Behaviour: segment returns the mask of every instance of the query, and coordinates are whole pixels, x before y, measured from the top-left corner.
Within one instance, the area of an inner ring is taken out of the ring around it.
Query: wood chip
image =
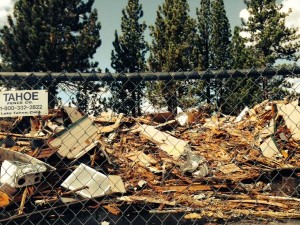
[[[122,212],[121,211],[118,207],[109,205],[104,205],[103,208],[104,208],[114,215],[118,215]]]
[[[228,164],[220,167],[219,169],[222,173],[226,174],[230,174],[236,172],[242,171],[238,166],[233,163],[232,164]]]

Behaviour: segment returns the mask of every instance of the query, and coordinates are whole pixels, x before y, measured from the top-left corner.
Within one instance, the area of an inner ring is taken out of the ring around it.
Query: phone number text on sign
[[[24,90],[20,91],[0,91],[0,117],[6,117],[27,116],[31,116],[44,115],[48,114],[48,94],[47,90]]]

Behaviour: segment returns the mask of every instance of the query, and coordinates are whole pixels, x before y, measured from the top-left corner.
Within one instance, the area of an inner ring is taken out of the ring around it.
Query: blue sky
[[[128,0],[95,0],[94,6],[98,11],[98,16],[102,26],[101,33],[102,44],[94,56],[94,60],[99,62],[99,67],[104,71],[106,67],[112,71],[110,66],[110,62],[111,52],[113,48],[112,43],[114,39],[114,33],[117,29],[120,33],[120,27],[122,12],[121,14],[122,9],[126,7]],[[240,11],[245,8],[243,0],[224,0],[225,7],[227,14],[229,20],[232,28],[236,25],[240,25],[241,23],[239,16]],[[156,17],[156,13],[158,6],[165,2],[162,0],[139,0],[143,7],[144,15],[143,19],[148,26],[154,24]],[[200,0],[188,0],[190,6],[190,10],[191,16],[196,16],[196,8],[200,8]],[[148,28],[145,34],[147,42],[151,42],[151,38],[149,36],[149,31]]]

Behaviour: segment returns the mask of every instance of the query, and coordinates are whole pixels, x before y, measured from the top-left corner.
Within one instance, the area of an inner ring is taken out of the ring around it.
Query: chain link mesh
[[[0,138],[1,142],[0,155],[1,176],[0,181],[0,224],[181,224],[281,224],[282,220],[288,224],[299,224],[300,212],[300,108],[299,104],[300,68],[292,67],[226,71],[195,71],[164,73],[104,74],[98,73],[0,73],[1,88],[0,97]],[[37,90],[46,90],[48,94],[48,106],[48,113],[34,116],[17,115],[26,99],[16,96],[18,90],[30,91]],[[10,108],[4,106],[8,101]]]

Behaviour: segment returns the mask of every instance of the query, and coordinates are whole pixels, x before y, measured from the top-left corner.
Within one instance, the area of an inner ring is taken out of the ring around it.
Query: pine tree
[[[232,114],[236,115],[247,106],[251,106],[262,101],[262,90],[260,84],[260,78],[249,78],[243,77],[241,78],[230,78],[225,80],[224,91],[222,96],[222,100],[221,111],[225,114]],[[247,40],[240,35],[241,31],[240,27],[236,26],[234,29],[233,39],[232,37],[230,52],[231,52],[231,69],[248,69],[259,66],[258,62],[255,57],[252,49],[246,46]]]
[[[143,16],[142,5],[139,4],[139,0],[129,0],[126,8],[122,10],[122,15],[121,27],[122,35],[119,37],[117,30],[115,33],[115,40],[113,43],[114,49],[112,52],[111,60],[112,60],[111,66],[119,73],[127,73],[144,72],[146,69],[145,55],[148,50],[148,45],[144,39],[144,34],[146,27],[145,22],[139,23],[139,21]],[[125,82],[115,82],[111,85],[113,108],[115,111],[133,115],[135,116],[141,114],[141,100],[144,86],[143,82],[135,82],[129,80]]]
[[[198,21],[199,39],[199,45],[198,45],[201,56],[200,62],[199,64],[202,70],[206,70],[211,67],[210,66],[210,50],[211,30],[211,4],[210,0],[201,0],[199,10],[197,7],[196,12]]]
[[[247,39],[254,51],[255,57],[259,62],[260,66],[272,65],[279,59],[285,59],[294,61],[298,60],[297,53],[300,47],[299,36],[296,29],[285,27],[285,20],[288,15],[288,13],[281,12],[282,4],[277,4],[275,0],[244,0],[244,1],[251,16],[243,23],[242,31],[248,32],[251,35]]]
[[[231,33],[229,21],[227,17],[223,0],[215,0],[211,2],[210,0],[201,0],[200,5],[200,9],[196,10],[197,14],[199,35],[200,37],[199,45],[199,50],[201,54],[200,59],[200,65],[202,70],[213,69],[228,69],[230,64],[230,41]],[[209,102],[213,99],[220,106],[222,98],[223,86],[222,80],[218,79],[206,79],[206,89],[207,101]],[[214,93],[211,97],[211,92]]]
[[[260,68],[272,65],[279,59],[296,60],[297,56],[296,54],[299,50],[299,41],[297,41],[298,36],[295,29],[286,27],[285,22],[286,16],[289,14],[280,12],[282,5],[278,5],[275,0],[247,0],[245,3],[250,14],[250,16],[247,21],[242,21],[242,28],[235,28],[231,51],[232,53],[232,68],[237,69],[249,69],[253,67],[257,67]],[[281,80],[277,78],[274,78],[269,81],[268,90],[264,89],[263,86],[267,86],[267,79],[255,78],[248,78],[230,79],[227,81],[229,85],[227,95],[225,99],[226,104],[223,105],[222,110],[226,113],[237,113],[246,106],[250,107],[255,104],[260,102],[268,96],[265,96],[265,92],[276,93],[276,97],[281,96],[278,91],[278,87]],[[250,33],[249,37],[242,38],[240,34],[242,31]]]
[[[230,65],[230,61],[231,57],[230,52],[231,40],[230,42],[231,35],[231,31],[229,21],[227,17],[223,0],[215,0],[212,2],[211,13],[211,28],[210,51],[210,55],[211,67],[214,69],[229,69]],[[213,86],[214,92],[214,96],[217,106],[220,107],[224,102],[224,97],[226,86],[226,81],[223,79],[215,79]]]
[[[95,0],[84,1],[80,0],[69,1],[67,0],[33,0],[29,1],[25,0],[20,0],[15,3],[14,10],[14,17],[8,16],[8,25],[3,27],[0,31],[0,52],[3,62],[10,67],[10,70],[15,72],[24,71],[34,72],[35,71],[50,71],[54,72],[69,71],[87,71],[97,67],[98,63],[90,60],[96,52],[96,49],[101,45],[100,34],[101,25],[97,20],[97,10],[91,8]],[[56,82],[42,84],[50,89],[49,98],[53,100],[55,94]],[[50,106],[54,106],[54,101],[49,101]]]
[[[211,29],[210,46],[209,50],[210,54],[210,63],[212,68],[217,69],[222,69],[220,68],[228,69],[230,66],[230,48],[231,40],[230,42],[231,34],[230,24],[227,17],[223,0],[215,0],[212,2],[211,13]]]
[[[152,71],[170,72],[179,71],[187,71],[196,68],[198,63],[198,55],[196,47],[197,43],[196,26],[196,21],[189,16],[189,6],[186,0],[165,0],[162,6],[159,6],[156,19],[154,26],[150,26],[150,34],[153,38],[152,45],[150,49],[150,53],[149,64]],[[153,87],[148,87],[148,94],[152,102],[155,102],[151,95],[154,91],[158,103],[167,105],[169,111],[176,112],[176,106],[187,107],[196,101],[188,96],[190,86],[188,82],[164,81],[166,82],[159,82]]]
[[[241,31],[242,31],[240,27],[236,26],[234,29],[233,37],[232,38],[230,50],[231,52],[231,63],[230,67],[233,69],[248,69],[252,67],[256,67],[259,66],[257,61],[256,60],[252,49],[246,46],[247,40],[240,35]]]

